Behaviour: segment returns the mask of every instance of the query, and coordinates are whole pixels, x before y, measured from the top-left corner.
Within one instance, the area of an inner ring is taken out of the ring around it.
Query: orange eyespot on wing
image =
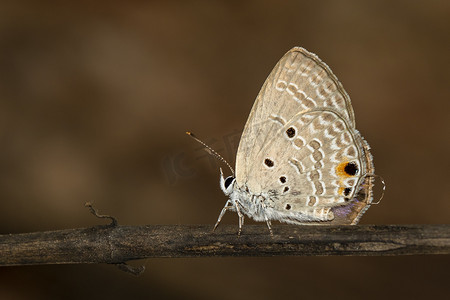
[[[346,178],[357,176],[359,172],[358,166],[356,162],[351,161],[347,161],[339,164],[336,168],[336,174],[340,177],[339,182],[340,186],[338,190],[338,194],[345,197],[345,200],[349,200],[352,193],[352,188],[348,186],[345,184],[349,184],[349,180],[345,181]],[[344,181],[346,182],[344,185]]]
[[[354,162],[342,162],[344,163],[340,163],[336,168],[336,173],[337,175],[345,178],[354,176],[358,175],[359,169],[358,170],[358,165]]]

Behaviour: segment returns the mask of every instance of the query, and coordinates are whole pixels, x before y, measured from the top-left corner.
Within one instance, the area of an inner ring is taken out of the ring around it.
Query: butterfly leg
[[[221,221],[222,218],[226,212],[228,210],[232,208],[233,208],[232,202],[229,200],[228,200],[222,210],[215,225],[213,229],[214,232],[215,230],[218,226]]]
[[[265,220],[270,233],[271,237],[273,237],[273,233],[271,225],[271,221],[270,221],[265,213],[262,214],[264,214],[264,218]],[[265,212],[266,209],[266,205],[265,207],[264,203],[262,207]]]
[[[239,201],[235,200],[235,204],[237,213],[239,218],[239,224],[238,237],[240,236],[242,231],[242,227],[244,223],[244,216],[241,211],[240,209],[240,205]]]
[[[273,237],[273,232],[271,226],[271,222],[267,217],[265,214],[265,220],[271,236]]]

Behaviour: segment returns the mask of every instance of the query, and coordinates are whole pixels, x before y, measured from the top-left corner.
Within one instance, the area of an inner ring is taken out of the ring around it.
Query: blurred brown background
[[[387,193],[380,205],[372,207],[362,219],[362,224],[415,224],[448,223],[450,214],[449,184],[450,150],[449,61],[450,1],[353,1],[105,1],[94,3],[87,1],[0,1],[0,234],[82,227],[103,223],[84,209],[84,202],[91,201],[101,212],[116,216],[121,224],[213,224],[226,200],[219,188],[217,167],[184,132],[190,129],[219,151],[233,164],[239,136],[260,87],[279,58],[293,46],[301,46],[319,55],[334,71],[352,98],[358,128],[373,148],[376,170],[387,181]],[[142,262],[148,269],[141,277],[135,278],[107,265],[40,266],[0,269],[0,299],[152,298],[197,299],[366,298],[430,298],[448,294],[448,274],[450,260],[448,256],[412,256],[408,257],[308,257],[262,258],[152,259]],[[236,214],[227,214],[223,222],[237,224]]]

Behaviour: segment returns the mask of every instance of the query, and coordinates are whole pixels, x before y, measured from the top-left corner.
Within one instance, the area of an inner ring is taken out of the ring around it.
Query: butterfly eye
[[[231,185],[235,178],[232,176],[230,176],[226,178],[225,183],[225,185],[224,183],[226,189],[229,189],[227,188]]]

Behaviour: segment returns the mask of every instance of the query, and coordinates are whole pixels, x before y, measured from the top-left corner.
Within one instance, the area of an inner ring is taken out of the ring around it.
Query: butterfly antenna
[[[204,146],[207,153],[213,156],[217,159],[221,161],[226,164],[232,173],[233,177],[235,177],[235,173],[233,169],[229,163],[219,154],[209,146],[199,139],[192,133],[188,131],[185,133],[188,135],[198,142]]]

